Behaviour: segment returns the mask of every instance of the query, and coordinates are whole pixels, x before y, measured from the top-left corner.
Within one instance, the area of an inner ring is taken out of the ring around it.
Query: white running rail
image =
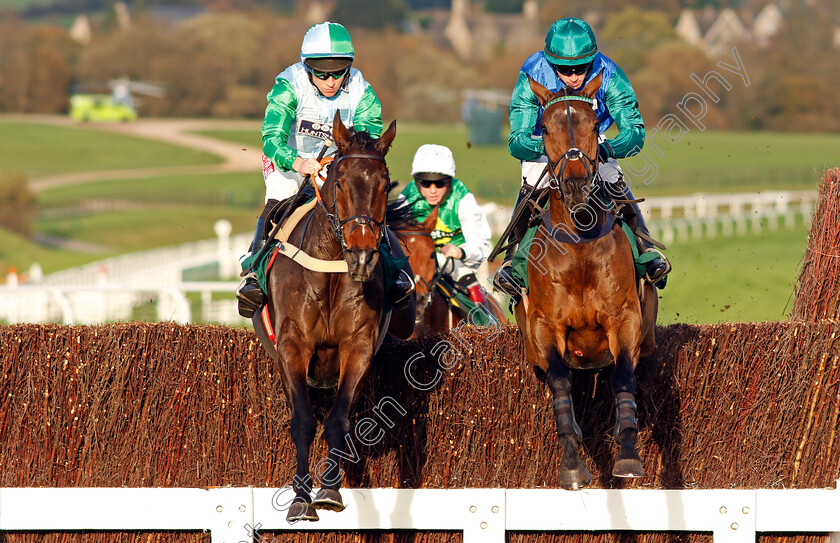
[[[231,487],[205,489],[187,488],[0,488],[0,531],[59,531],[98,530],[118,532],[163,530],[186,531],[210,531],[213,543],[262,543],[261,531],[405,530],[462,531],[464,543],[504,543],[507,531],[547,532],[582,531],[712,532],[715,543],[755,543],[757,533],[825,533],[832,543],[840,540],[840,489],[773,490],[759,489],[657,490],[653,489],[568,491],[544,489],[342,489],[347,509],[340,513],[319,511],[321,521],[287,524],[283,502],[292,495],[288,489]]]
[[[98,284],[67,286],[32,285],[0,286],[0,319],[9,323],[32,323],[59,322],[67,325],[92,324],[131,320],[136,307],[146,304],[154,305],[155,321],[170,321],[182,324],[197,322],[243,325],[249,321],[239,316],[234,295],[238,281],[220,282],[191,282],[130,285],[108,284]]]
[[[684,196],[646,198],[640,205],[652,234],[667,244],[677,240],[684,241],[722,236],[744,235],[749,231],[755,232],[767,228],[775,231],[781,222],[786,229],[793,229],[799,216],[804,224],[809,222],[818,197],[816,191],[768,191],[759,193],[706,194],[700,193]],[[494,235],[500,235],[508,224],[512,211],[510,206],[503,206],[490,202],[482,206]]]

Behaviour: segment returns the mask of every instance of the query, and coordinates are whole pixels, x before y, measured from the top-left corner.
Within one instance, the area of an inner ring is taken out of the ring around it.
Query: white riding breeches
[[[263,172],[266,189],[265,201],[266,203],[271,199],[281,201],[295,195],[303,182],[304,177],[294,171],[284,171],[277,169],[268,157],[263,154]],[[319,176],[317,179],[319,189],[322,185],[323,181]]]
[[[521,161],[522,182],[535,187],[539,181],[539,188],[543,188],[548,186],[549,178],[548,172],[540,180],[540,177],[545,170],[548,160],[546,156],[542,156],[536,161]],[[617,160],[611,157],[606,163],[599,163],[598,169],[598,173],[605,183],[614,184],[624,178],[623,172]]]

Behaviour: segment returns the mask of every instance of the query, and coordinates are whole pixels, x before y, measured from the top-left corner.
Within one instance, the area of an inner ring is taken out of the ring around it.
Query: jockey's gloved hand
[[[602,163],[606,163],[611,155],[612,148],[606,143],[600,143],[598,146],[598,161]]]

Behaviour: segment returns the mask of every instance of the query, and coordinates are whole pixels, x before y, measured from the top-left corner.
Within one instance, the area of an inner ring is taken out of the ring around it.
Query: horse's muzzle
[[[369,279],[378,260],[379,252],[375,249],[353,249],[349,248],[345,250],[345,259],[348,265],[349,270],[349,274],[352,280],[360,282],[364,282]]]

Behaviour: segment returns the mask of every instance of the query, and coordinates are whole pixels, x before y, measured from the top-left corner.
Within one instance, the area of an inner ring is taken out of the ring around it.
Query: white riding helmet
[[[435,144],[424,144],[418,148],[414,156],[412,164],[411,175],[416,176],[419,174],[440,174],[441,176],[454,177],[456,172],[456,166],[452,152],[448,147]]]

